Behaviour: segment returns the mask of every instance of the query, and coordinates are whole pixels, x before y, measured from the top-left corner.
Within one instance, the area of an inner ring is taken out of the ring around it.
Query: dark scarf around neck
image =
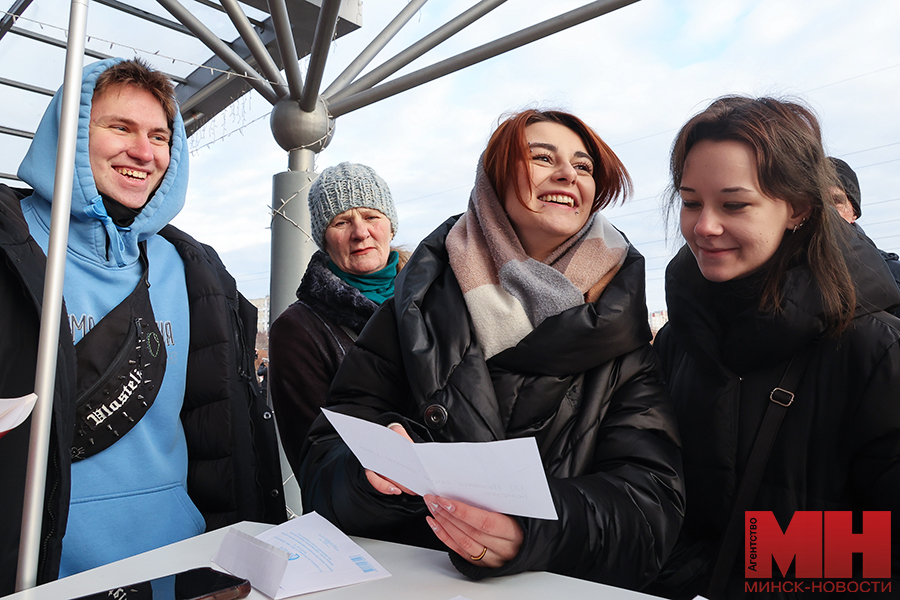
[[[391,250],[387,265],[379,271],[363,275],[354,275],[341,270],[332,260],[328,260],[328,268],[333,274],[349,285],[359,290],[363,295],[379,305],[394,295],[394,284],[398,269],[399,253]]]
[[[133,209],[122,204],[105,194],[100,193],[106,211],[117,227],[122,228],[126,228],[131,226],[136,218],[141,212],[143,207],[139,209]]]

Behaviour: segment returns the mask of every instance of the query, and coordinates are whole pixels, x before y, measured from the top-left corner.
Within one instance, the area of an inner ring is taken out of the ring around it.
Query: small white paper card
[[[36,394],[32,393],[25,396],[14,398],[0,398],[0,433],[6,432],[16,427],[26,420],[33,410],[37,398]]]
[[[278,592],[289,562],[289,553],[257,539],[234,528],[229,528],[213,561],[234,575],[248,579],[253,587],[270,597],[275,598]]]
[[[421,495],[433,494],[499,513],[552,520],[558,519],[551,495],[535,438],[522,438],[492,442],[412,443],[388,428],[357,418],[323,409],[325,415],[363,466]]]
[[[323,517],[313,512],[274,527],[253,538],[232,528],[226,535],[213,561],[235,575],[248,579],[253,587],[276,600],[313,592],[389,577],[390,573],[354,542]]]

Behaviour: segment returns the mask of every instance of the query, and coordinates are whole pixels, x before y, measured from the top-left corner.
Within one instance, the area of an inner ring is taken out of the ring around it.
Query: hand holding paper
[[[497,568],[512,560],[518,554],[524,539],[524,533],[518,521],[508,515],[493,511],[486,511],[462,502],[426,495],[424,499],[431,514],[426,520],[438,538],[451,550],[470,562],[485,567]]]
[[[324,409],[325,415],[363,466],[421,495],[430,494],[457,500],[491,511],[514,515],[555,520],[557,517],[535,440],[528,438],[479,443],[428,443],[412,444],[386,427]]]
[[[387,495],[398,495],[404,493],[410,495],[417,495],[416,493],[401,485],[384,477],[369,469],[365,469],[365,474],[368,481],[378,492]],[[415,443],[400,423],[394,423],[387,427],[405,439],[410,443]]]

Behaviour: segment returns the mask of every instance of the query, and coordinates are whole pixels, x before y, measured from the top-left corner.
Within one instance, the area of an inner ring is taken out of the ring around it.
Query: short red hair
[[[544,111],[529,109],[512,115],[500,124],[492,135],[484,153],[484,166],[487,177],[501,201],[510,187],[514,189],[518,201],[527,208],[523,191],[518,186],[520,169],[528,165],[530,154],[525,134],[526,127],[539,122],[549,122],[563,125],[578,135],[594,162],[593,176],[597,192],[592,204],[591,213],[614,203],[620,196],[623,200],[632,192],[632,181],[622,162],[607,144],[588,126],[576,116],[560,111]]]

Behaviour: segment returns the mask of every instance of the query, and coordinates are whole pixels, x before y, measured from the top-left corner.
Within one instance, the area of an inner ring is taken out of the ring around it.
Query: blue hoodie
[[[123,59],[110,59],[85,66],[82,85],[64,291],[74,343],[133,291],[142,274],[137,242],[147,240],[151,302],[168,354],[165,377],[154,404],[134,428],[108,449],[72,465],[71,505],[63,547],[60,578],[167,544],[204,532],[205,522],[186,492],[187,450],[180,414],[184,397],[189,337],[189,314],[183,262],[172,245],[157,234],[184,206],[188,175],[188,146],[181,116],[176,112],[169,166],[160,184],[129,228],[117,227],[107,213],[94,182],[89,157],[89,124],[94,86],[99,74]],[[18,171],[19,177],[33,187],[35,193],[21,202],[32,237],[47,252],[62,93],[58,91],[44,115],[27,154]]]

